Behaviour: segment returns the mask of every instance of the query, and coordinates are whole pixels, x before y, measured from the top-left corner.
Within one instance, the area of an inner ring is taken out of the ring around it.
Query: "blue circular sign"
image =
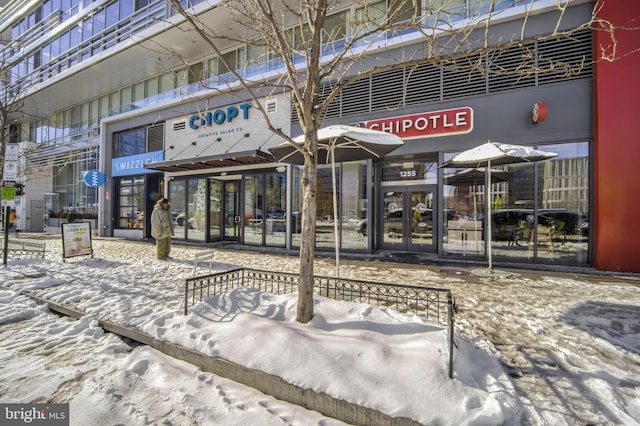
[[[98,170],[92,170],[84,172],[83,179],[86,185],[93,188],[96,188],[102,185],[106,182],[106,176]]]

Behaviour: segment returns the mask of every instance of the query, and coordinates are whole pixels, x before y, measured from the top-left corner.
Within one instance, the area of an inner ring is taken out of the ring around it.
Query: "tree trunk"
[[[316,210],[317,200],[316,196],[317,188],[317,167],[314,157],[310,157],[305,162],[301,181],[301,185],[303,192],[303,197],[301,225],[300,259],[299,282],[299,293],[297,309],[297,321],[303,323],[307,323],[312,319],[314,314],[313,287],[316,220]]]

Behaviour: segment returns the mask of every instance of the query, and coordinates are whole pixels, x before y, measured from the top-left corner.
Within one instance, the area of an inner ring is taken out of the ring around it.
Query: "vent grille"
[[[576,79],[591,78],[593,71],[592,35],[590,30],[583,30],[576,33],[570,38],[529,41],[518,46],[462,58],[450,58],[436,65],[429,64],[376,74],[343,90],[330,106],[324,118],[340,118],[369,112],[394,109],[405,106],[433,103],[446,100],[559,82]],[[332,84],[325,84],[320,92],[319,103],[327,97]],[[292,123],[298,123],[298,118],[293,107]],[[549,64],[555,64],[554,68],[550,70]]]
[[[174,122],[172,125],[173,132],[175,132],[182,131],[186,129],[186,121],[177,121],[179,122]]]
[[[371,98],[370,79],[361,80],[346,88],[342,92],[342,115],[345,116],[353,115],[364,112],[368,112],[371,110],[370,103]]]
[[[410,105],[421,104],[427,102],[436,102],[442,99],[441,87],[442,73],[442,69],[434,66],[430,64],[420,66],[413,70],[409,69],[406,78],[407,91],[405,101],[406,105]]]
[[[394,110],[403,107],[404,87],[405,78],[404,75],[405,69],[400,69],[371,76],[372,84],[372,93],[376,95],[371,98],[371,111]]]
[[[475,56],[467,58],[463,58],[451,60],[446,63],[442,73],[443,99],[449,99],[486,93],[486,80],[482,73],[478,68],[483,66],[483,62],[480,56]]]
[[[147,152],[159,151],[164,149],[164,124],[159,124],[147,127]]]
[[[267,114],[272,114],[277,112],[277,100],[273,99],[275,100],[270,100],[266,101],[265,106],[265,110]]]
[[[542,40],[538,41],[538,64],[539,68],[547,70],[552,67],[552,70],[538,74],[538,84],[544,84],[580,78],[592,77],[592,61],[593,56],[591,40],[591,33],[588,29],[575,34],[573,37],[558,40],[554,39]]]

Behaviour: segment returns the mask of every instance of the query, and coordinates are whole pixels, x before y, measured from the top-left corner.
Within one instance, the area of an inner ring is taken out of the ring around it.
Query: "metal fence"
[[[448,328],[449,364],[449,376],[453,379],[453,366],[454,332],[456,305],[450,290],[445,289],[340,278],[316,276],[314,280],[314,294],[338,300],[388,307],[402,313],[413,313],[428,321],[435,322]],[[273,294],[290,294],[298,291],[299,275],[295,273],[277,272],[241,268],[223,272],[189,278],[185,279],[184,303],[184,315],[188,313],[188,308],[205,299],[217,295],[223,294],[240,287],[249,287]]]
[[[7,258],[12,260],[21,259],[44,259],[46,250],[46,246],[44,242],[38,242],[21,240],[9,239],[7,246],[7,252],[5,258],[4,248],[4,244],[0,243],[0,252],[3,259]]]

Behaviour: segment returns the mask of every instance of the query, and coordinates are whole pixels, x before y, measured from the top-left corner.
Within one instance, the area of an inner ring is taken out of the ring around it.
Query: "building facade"
[[[396,133],[405,144],[380,161],[367,160],[337,164],[338,214],[333,213],[331,168],[326,164],[319,167],[317,250],[331,252],[335,249],[334,220],[339,222],[338,240],[342,252],[370,253],[380,251],[432,253],[439,258],[483,260],[490,243],[495,262],[584,266],[613,271],[640,272],[637,252],[640,230],[632,221],[633,196],[640,184],[632,172],[639,152],[633,142],[638,125],[625,115],[638,103],[619,82],[638,87],[633,78],[640,62],[632,53],[610,64],[599,57],[606,36],[586,28],[565,39],[544,39],[558,21],[550,0],[493,2],[506,16],[491,27],[497,39],[527,26],[526,48],[536,57],[563,63],[576,72],[535,72],[525,75],[498,72],[522,63],[521,49],[503,49],[500,53],[465,55],[464,62],[485,64],[482,68],[445,66],[445,61],[376,74],[343,91],[326,115],[323,125],[347,124]],[[227,241],[253,246],[297,248],[300,244],[300,167],[276,163],[267,149],[282,142],[271,133],[249,97],[241,95],[220,59],[187,42],[171,24],[181,20],[166,2],[50,0],[39,2],[10,1],[2,10],[2,68],[11,70],[8,86],[25,91],[24,115],[16,141],[21,147],[23,195],[17,199],[23,230],[52,232],[71,213],[79,219],[92,221],[99,235],[139,239],[150,239],[149,216],[157,197],[168,196],[176,228],[175,239],[205,244]],[[485,170],[460,170],[439,167],[457,153],[489,140],[535,147],[559,154],[550,161],[503,166],[492,170],[492,181],[487,183]],[[296,137],[301,131],[288,94],[265,93],[259,100],[273,125]],[[228,43],[224,56],[242,76],[253,77],[274,64],[241,44]],[[570,31],[590,20],[594,5],[589,1],[573,1],[559,24]],[[640,16],[639,8],[619,0],[609,0],[600,12],[623,26],[629,16]],[[211,26],[225,19],[203,2],[193,1],[192,5]],[[632,34],[622,33],[618,48],[630,53],[639,47]],[[181,55],[158,54],[157,44],[180,50]],[[403,47],[388,49],[385,54],[401,62]],[[470,9],[487,2],[459,1]],[[491,236],[485,234],[487,220],[492,220]],[[364,61],[356,73],[372,67]],[[337,14],[357,13],[347,7]],[[490,202],[492,215],[484,215]]]

